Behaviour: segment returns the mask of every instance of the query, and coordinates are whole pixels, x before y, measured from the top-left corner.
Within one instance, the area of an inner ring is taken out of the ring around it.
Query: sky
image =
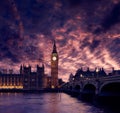
[[[59,78],[61,78],[65,81],[67,81],[69,76],[71,73],[75,74],[76,70],[82,67],[85,69],[88,67],[91,69],[95,69],[95,67],[101,68],[103,67],[106,71],[111,70],[113,66],[115,70],[120,69],[120,0],[1,0],[0,3],[0,69],[2,70],[6,68],[9,69],[13,69],[15,74],[19,72],[19,68],[21,64],[27,65],[31,65],[34,71],[37,64],[44,63],[45,67],[45,73],[50,75],[51,71],[50,69],[51,61],[51,56],[53,45],[53,40],[56,40],[56,44],[59,57]]]

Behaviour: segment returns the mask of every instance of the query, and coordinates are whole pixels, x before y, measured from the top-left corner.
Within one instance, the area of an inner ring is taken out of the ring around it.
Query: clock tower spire
[[[57,53],[56,44],[55,39],[54,41],[53,48],[53,52],[51,53]]]
[[[51,56],[51,88],[58,88],[58,53],[57,52],[56,43],[54,39],[53,50]]]

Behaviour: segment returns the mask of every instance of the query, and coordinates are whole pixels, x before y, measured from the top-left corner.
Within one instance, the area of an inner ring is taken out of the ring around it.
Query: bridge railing
[[[90,76],[84,77],[82,77],[78,79],[73,80],[72,83],[82,82],[89,81],[98,81],[96,80],[103,81],[112,80],[116,80],[116,79],[120,80],[120,75],[116,75],[112,76],[106,75],[108,76],[92,76],[88,77]]]

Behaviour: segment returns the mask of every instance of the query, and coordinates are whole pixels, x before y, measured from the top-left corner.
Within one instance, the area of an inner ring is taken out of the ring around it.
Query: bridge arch
[[[72,90],[74,88],[71,86],[70,85],[69,90]]]
[[[74,90],[79,91],[80,91],[81,88],[80,85],[76,84],[74,88]]]
[[[96,89],[95,85],[88,83],[90,84],[86,84],[83,88],[83,91],[81,92],[91,94],[95,94],[96,90]]]
[[[120,82],[111,82],[103,84],[100,88],[100,90],[99,94],[105,96],[115,96],[120,95]]]

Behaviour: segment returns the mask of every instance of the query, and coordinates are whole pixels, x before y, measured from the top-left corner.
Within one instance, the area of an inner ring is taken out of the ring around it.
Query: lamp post
[[[98,78],[98,71],[99,71],[97,67],[96,71],[96,75],[97,73],[96,78]]]

